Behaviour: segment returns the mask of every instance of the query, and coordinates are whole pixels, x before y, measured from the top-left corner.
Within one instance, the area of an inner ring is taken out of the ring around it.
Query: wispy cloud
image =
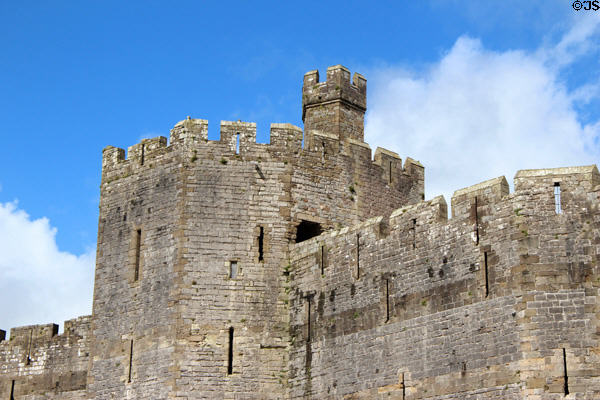
[[[419,159],[426,167],[426,196],[430,198],[443,193],[448,203],[453,191],[499,175],[506,175],[510,182],[518,169],[553,167],[596,163],[600,154],[598,143],[600,124],[598,119],[583,124],[577,110],[579,103],[598,98],[597,82],[590,80],[574,88],[568,88],[560,75],[563,68],[574,62],[585,52],[597,51],[595,44],[598,38],[598,19],[588,19],[583,26],[577,24],[554,45],[533,51],[515,50],[500,52],[486,49],[480,40],[465,36],[459,38],[451,49],[437,62],[424,69],[416,70],[405,67],[389,67],[370,72],[370,106],[366,123],[366,138],[370,143],[389,148],[403,155]]]
[[[95,249],[90,249],[84,254],[76,255],[58,250],[55,238],[57,231],[46,218],[32,220],[24,210],[18,208],[17,202],[0,203],[0,304],[4,305],[0,310],[0,328],[7,330],[13,327],[22,325],[54,322],[60,324],[65,320],[91,313]]]
[[[538,50],[538,56],[544,60],[549,68],[558,69],[565,67],[572,63],[579,57],[592,51],[597,51],[600,45],[593,38],[598,35],[600,28],[600,14],[593,12],[588,13],[582,13],[578,17],[576,22],[573,26],[560,40],[555,46],[543,47]]]

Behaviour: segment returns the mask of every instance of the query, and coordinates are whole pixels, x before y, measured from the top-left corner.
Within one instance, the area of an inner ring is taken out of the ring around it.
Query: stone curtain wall
[[[66,399],[73,400],[86,398],[86,383],[88,364],[90,352],[90,315],[64,322],[64,334],[58,335],[58,326],[54,324],[25,326],[11,329],[10,340],[0,341],[0,399],[10,399],[11,391],[14,399]]]
[[[442,197],[395,211],[389,219],[377,218],[291,246],[290,314],[293,347],[290,356],[291,398],[455,398],[565,398],[563,347],[566,358],[569,393],[591,399],[600,396],[596,335],[598,274],[596,257],[598,253],[598,171],[593,167],[518,172],[515,183],[516,192],[510,196],[503,177],[456,192],[453,198],[453,219],[446,221],[446,206]],[[563,214],[554,213],[554,182],[561,182]]]

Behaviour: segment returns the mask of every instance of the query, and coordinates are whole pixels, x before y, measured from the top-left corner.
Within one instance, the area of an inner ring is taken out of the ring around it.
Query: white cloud
[[[453,191],[504,174],[510,182],[518,169],[555,167],[596,163],[600,154],[598,143],[600,128],[597,111],[592,122],[584,125],[575,107],[598,97],[597,81],[589,81],[576,88],[568,89],[561,76],[561,71],[585,51],[595,49],[592,42],[597,39],[598,18],[593,23],[586,22],[584,26],[574,26],[556,46],[530,52],[518,50],[499,52],[486,49],[479,40],[464,36],[458,39],[448,53],[425,70],[415,71],[405,67],[391,67],[370,72],[370,86],[372,90],[366,122],[366,140],[373,144],[394,150],[404,157],[408,156],[420,160],[426,167],[425,189],[427,199],[443,194],[449,204]]]
[[[62,321],[91,313],[95,251],[91,249],[84,254],[78,256],[58,250],[55,239],[56,229],[51,226],[47,218],[32,220],[29,215],[18,207],[16,202],[0,203],[0,305],[0,329],[8,330],[16,326],[55,322],[62,326]]]

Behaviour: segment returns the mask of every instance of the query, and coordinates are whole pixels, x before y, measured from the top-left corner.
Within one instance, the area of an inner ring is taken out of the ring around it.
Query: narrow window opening
[[[389,177],[389,183],[392,183],[392,161],[389,161],[389,174],[388,179]]]
[[[488,297],[489,295],[489,283],[488,264],[488,253],[486,252],[484,252],[484,264],[485,284],[485,296]]]
[[[390,318],[390,311],[389,292],[389,279],[385,279],[385,283],[386,301],[386,318],[385,322],[389,322]]]
[[[322,151],[323,155],[327,154],[327,151],[326,146],[324,141],[322,141]]]
[[[356,234],[356,279],[359,279],[360,277],[360,238],[359,234]]]
[[[401,377],[402,395],[402,399],[405,399],[406,395],[406,387],[404,373],[401,373]]]
[[[569,394],[568,379],[567,367],[566,350],[565,348],[562,349],[563,355],[563,361],[564,381],[564,394],[567,395]]]
[[[27,354],[26,359],[26,365],[30,365],[31,361],[31,354],[32,338],[33,330],[30,330],[30,334],[29,337]]]
[[[134,271],[134,281],[138,281],[139,279],[140,264],[141,244],[141,229],[136,230],[135,241],[135,250]]]
[[[554,194],[555,208],[555,212],[556,214],[560,214],[562,213],[561,202],[561,190],[560,183],[555,181],[554,186]]]
[[[321,274],[324,275],[325,265],[325,247],[326,246],[322,245],[320,247],[320,258]]]
[[[237,277],[238,269],[237,261],[230,261],[229,270],[229,278],[234,279]]]
[[[12,380],[11,386],[10,397],[9,399],[12,400],[14,400],[14,392],[15,384],[15,380]]]
[[[132,379],[132,370],[133,352],[133,339],[131,339],[130,342],[130,351],[129,362],[128,379],[128,383],[131,383]]]
[[[234,342],[234,328],[230,326],[229,331],[229,337],[228,358],[228,365],[227,374],[230,375],[233,373],[233,356],[234,346],[233,348]]]
[[[478,198],[479,197],[475,196],[474,203],[474,207],[475,227],[475,240],[476,244],[479,244],[479,228],[478,209]]]
[[[310,342],[311,340],[311,302],[309,297],[307,297],[307,342]]]
[[[235,154],[239,154],[239,150],[240,150],[239,146],[240,142],[240,134],[238,133],[236,133],[236,139],[235,150]]]
[[[417,221],[416,219],[412,219],[412,229],[411,227],[412,233],[412,246],[414,250],[416,247],[416,225]]]
[[[319,235],[323,232],[322,228],[320,224],[312,221],[301,220],[301,221],[297,228],[295,243],[299,243]]]
[[[140,161],[140,165],[144,165],[145,151],[145,146],[146,145],[142,144],[141,149]]]
[[[258,246],[258,251],[259,253],[258,258],[258,262],[263,261],[264,257],[263,251],[264,241],[264,227],[260,226],[262,227],[259,227]]]

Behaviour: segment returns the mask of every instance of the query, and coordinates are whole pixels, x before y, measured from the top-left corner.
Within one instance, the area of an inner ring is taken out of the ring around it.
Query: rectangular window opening
[[[488,265],[488,256],[487,252],[484,252],[484,264],[485,284],[485,296],[488,297],[489,293],[489,284]]]
[[[264,229],[261,225],[261,227],[259,227],[258,246],[258,253],[259,251],[258,259],[259,261],[263,261],[264,257],[263,251],[264,249]]]
[[[145,151],[145,146],[146,145],[142,144],[141,149],[140,161],[140,165],[144,165]]]
[[[413,240],[412,246],[414,250],[416,247],[416,225],[417,221],[416,219],[412,219],[412,242]]]
[[[560,214],[562,213],[561,200],[561,190],[560,183],[555,181],[554,186],[554,192],[555,212],[556,214]]]
[[[132,379],[132,370],[133,352],[133,339],[131,339],[130,342],[130,351],[129,362],[128,379],[128,383],[131,383]]]
[[[360,277],[360,237],[358,233],[356,236],[356,279],[359,279]]]
[[[392,161],[389,161],[389,174],[388,179],[389,177],[389,182],[391,185],[392,181]]]
[[[236,133],[236,141],[235,150],[235,154],[239,154],[240,148],[239,149],[240,139],[240,134],[238,133]]]
[[[11,387],[10,395],[9,399],[12,400],[14,400],[14,392],[15,384],[15,380],[12,380]]]
[[[141,229],[136,230],[135,243],[135,250],[134,271],[134,281],[138,281],[139,279],[140,265],[141,243]]]
[[[385,283],[386,299],[386,318],[385,322],[389,322],[390,318],[390,311],[389,292],[389,279],[385,279]]]
[[[307,297],[307,342],[310,342],[311,340],[311,303],[310,298]]]
[[[229,337],[228,358],[228,365],[227,374],[230,375],[233,373],[233,356],[234,346],[233,348],[234,342],[234,328],[230,326],[229,331]]]
[[[565,348],[562,349],[563,355],[563,361],[564,381],[564,394],[567,395],[569,394],[568,379],[567,367],[566,350]]]
[[[229,278],[234,279],[237,277],[238,271],[238,265],[237,261],[230,261],[229,270]]]

